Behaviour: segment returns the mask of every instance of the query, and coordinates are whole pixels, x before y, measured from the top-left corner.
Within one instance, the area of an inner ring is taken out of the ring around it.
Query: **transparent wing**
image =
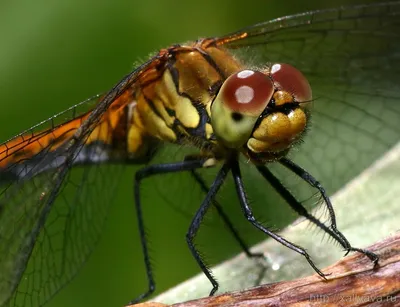
[[[151,62],[149,61],[127,76],[97,103],[97,97],[88,100],[36,126],[4,143],[0,147],[0,306],[41,306],[75,275],[87,258],[98,240],[108,207],[115,195],[114,191],[121,171],[121,166],[113,164],[101,165],[113,161],[111,144],[103,141],[112,138],[111,122],[104,115],[114,101],[129,88],[134,88],[136,80]]]
[[[79,169],[73,168],[65,176],[55,199],[46,198],[46,205],[42,205],[39,212],[26,203],[36,198],[35,206],[41,205],[45,200],[40,200],[40,191],[35,186],[49,179],[45,173],[34,178],[32,182],[20,187],[20,194],[25,195],[24,199],[13,199],[12,205],[19,208],[18,217],[15,207],[4,215],[5,226],[9,229],[7,233],[2,232],[2,241],[7,240],[8,245],[2,245],[7,250],[2,251],[2,263],[9,263],[6,267],[2,266],[1,282],[8,287],[2,287],[2,294],[12,294],[11,299],[3,306],[42,306],[60,289],[72,279],[91,253],[99,239],[109,207],[115,197],[116,189],[122,170],[122,165],[92,165]]]
[[[400,1],[385,3],[311,12],[277,19],[248,28],[236,33],[217,39],[216,44],[229,49],[245,62],[259,67],[269,62],[289,63],[301,70],[310,82],[313,92],[312,122],[303,144],[292,151],[291,158],[311,173],[332,193],[365,168],[400,140]]]

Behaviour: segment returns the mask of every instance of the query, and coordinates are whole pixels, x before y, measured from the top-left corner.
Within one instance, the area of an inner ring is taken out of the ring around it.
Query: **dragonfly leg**
[[[247,199],[247,198],[242,178],[238,162],[237,160],[234,160],[231,168],[234,181],[238,197],[243,211],[246,218],[252,225],[283,245],[304,256],[310,265],[318,275],[319,275],[326,280],[326,275],[320,271],[311,259],[310,255],[303,248],[292,243],[270,230],[257,221],[253,214],[252,210]]]
[[[190,225],[187,233],[186,238],[189,248],[201,269],[211,283],[213,287],[209,295],[213,295],[218,289],[218,283],[212,274],[207,265],[203,260],[200,254],[196,248],[194,242],[195,237],[197,233],[201,223],[207,211],[213,203],[215,196],[219,189],[222,185],[230,169],[230,163],[225,163],[220,170],[217,175],[200,207],[197,211]]]
[[[322,185],[310,174],[308,172],[292,161],[286,158],[283,158],[278,162],[293,172],[301,178],[311,186],[317,189],[322,197],[326,206],[328,210],[330,222],[330,227],[334,233],[342,239],[337,241],[347,250],[352,247],[351,245],[345,236],[337,229],[336,218],[334,210],[329,197],[328,197],[326,192]],[[321,222],[317,220],[316,222],[312,221],[319,227],[320,227]],[[308,218],[307,216],[304,217]]]
[[[265,166],[258,167],[258,169],[265,179],[271,183],[280,194],[299,215],[303,216],[327,233],[340,244],[346,251],[346,255],[352,251],[363,253],[365,255],[376,265],[379,259],[378,255],[363,249],[352,247],[350,243],[344,235],[337,229],[335,213],[329,197],[321,184],[310,174],[292,161],[286,158],[282,158],[279,162],[297,175],[310,185],[318,190],[321,195],[328,210],[331,225],[328,227],[308,212],[300,202],[296,200],[293,196]]]
[[[152,268],[151,266],[146,237],[140,197],[140,186],[143,180],[144,179],[154,175],[185,171],[189,171],[198,168],[202,168],[206,159],[197,159],[199,160],[194,160],[172,163],[152,165],[142,168],[135,173],[134,184],[134,198],[140,237],[148,281],[148,290],[135,299],[129,302],[128,305],[138,303],[153,293],[155,289],[155,283],[153,277]]]
[[[250,258],[254,257],[258,257],[263,258],[265,257],[263,253],[255,253],[251,252],[249,248],[243,239],[233,225],[228,216],[224,211],[221,205],[218,201],[214,200],[212,205],[216,208],[217,212],[222,219],[224,223],[245,254]],[[198,172],[192,169],[191,173],[196,182],[200,185],[201,188],[204,193],[208,193],[209,189],[206,184],[204,180]]]

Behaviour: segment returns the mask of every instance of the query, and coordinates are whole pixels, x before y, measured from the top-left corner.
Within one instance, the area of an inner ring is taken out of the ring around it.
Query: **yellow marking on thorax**
[[[155,88],[158,95],[161,92],[165,91],[169,94],[168,99],[163,101],[156,99],[158,101],[175,112],[176,119],[180,121],[184,127],[189,128],[194,128],[198,126],[200,121],[200,116],[198,112],[189,98],[179,95],[177,91],[171,75],[170,71],[166,70],[163,76],[163,81],[160,85]],[[174,118],[168,115],[169,118],[174,122]]]
[[[218,66],[219,71],[205,59],[201,53],[195,49],[191,52],[178,52],[174,54],[175,60],[173,67],[178,76],[178,85],[175,84],[170,68],[165,68],[160,78],[143,86],[136,91],[136,98],[137,104],[133,112],[132,120],[129,126],[128,141],[128,151],[133,155],[145,144],[144,137],[149,136],[164,141],[173,143],[177,142],[179,136],[191,136],[187,129],[197,128],[200,124],[200,115],[197,108],[203,106],[210,117],[210,106],[213,99],[210,94],[210,90],[215,84],[222,83],[226,77],[241,69],[241,65],[228,53],[215,47],[211,47],[205,50]],[[212,126],[207,123],[205,127],[205,136],[198,140],[192,140],[194,147],[209,141],[213,133]]]

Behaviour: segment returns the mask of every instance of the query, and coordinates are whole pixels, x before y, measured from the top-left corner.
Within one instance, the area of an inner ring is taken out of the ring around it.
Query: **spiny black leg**
[[[213,203],[214,198],[219,189],[222,185],[230,169],[230,165],[226,162],[219,171],[207,194],[200,207],[197,211],[189,227],[188,231],[186,235],[186,239],[191,252],[194,257],[199,265],[201,269],[211,283],[213,287],[209,295],[213,295],[218,289],[218,283],[205,263],[202,259],[194,244],[194,239],[198,231],[200,225],[206,213],[209,208]]]
[[[336,218],[332,204],[325,190],[319,182],[308,172],[292,161],[286,158],[283,158],[278,161],[305,181],[311,186],[317,189],[320,193],[328,210],[331,224],[329,228],[313,216],[307,212],[305,208],[286,190],[276,177],[268,170],[269,174],[268,178],[264,175],[262,171],[258,168],[265,178],[273,184],[269,179],[274,180],[281,186],[285,193],[280,193],[283,198],[285,198],[292,208],[301,215],[305,217],[322,229],[342,245],[342,246],[346,251],[346,256],[349,252],[354,251],[359,252],[364,254],[376,265],[379,259],[378,255],[367,250],[353,247],[344,235],[337,229]],[[283,194],[289,194],[293,200],[287,200]]]
[[[213,202],[213,206],[217,209],[217,212],[227,227],[229,231],[233,236],[240,246],[244,252],[248,257],[257,257],[264,258],[264,254],[262,253],[252,253],[249,249],[247,245],[241,237],[237,230],[234,227],[232,223],[227,215],[224,211],[222,207],[218,202],[219,201],[214,200]],[[204,193],[208,193],[209,189],[206,184],[204,180],[199,173],[192,169],[191,173],[194,178],[201,188]]]
[[[134,184],[134,198],[139,229],[140,238],[142,247],[147,276],[149,284],[147,291],[135,299],[128,303],[128,305],[139,302],[153,293],[155,289],[155,285],[148,250],[144,224],[142,212],[142,208],[140,198],[140,186],[143,179],[155,175],[175,172],[188,171],[202,167],[206,159],[198,159],[200,160],[195,160],[166,164],[153,165],[142,168],[135,173]]]
[[[256,220],[249,205],[244,188],[244,187],[238,162],[233,160],[232,165],[232,173],[236,188],[237,194],[239,198],[242,209],[247,220],[254,226],[283,245],[304,256],[310,265],[315,271],[318,274],[323,278],[326,279],[325,274],[320,271],[313,262],[311,258],[307,252],[303,248],[292,243],[281,237],[262,225],[261,223]]]
[[[300,215],[306,218],[333,237],[337,241],[346,249],[350,247],[349,241],[342,239],[342,236],[338,236],[335,232],[308,212],[304,206],[285,188],[282,184],[270,171],[267,167],[263,166],[257,166],[258,170],[262,175],[271,185],[282,197],[290,206],[290,207]]]
[[[351,245],[348,241],[346,237],[337,229],[336,218],[334,210],[329,197],[328,197],[326,192],[322,185],[309,173],[298,165],[286,158],[282,158],[278,162],[293,172],[305,181],[311,186],[317,189],[320,193],[328,210],[330,221],[331,229],[339,236],[340,236],[345,244],[343,247],[347,249],[351,247]]]

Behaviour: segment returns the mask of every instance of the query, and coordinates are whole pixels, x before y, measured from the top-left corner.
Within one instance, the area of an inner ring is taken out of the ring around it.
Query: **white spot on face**
[[[271,73],[273,74],[281,69],[281,65],[279,64],[274,64],[271,68]]]
[[[250,70],[244,70],[240,72],[237,75],[238,78],[243,79],[247,78],[253,75],[254,73],[254,71]]]
[[[250,87],[245,85],[240,87],[235,91],[235,96],[238,103],[249,103],[254,97],[254,90]]]

